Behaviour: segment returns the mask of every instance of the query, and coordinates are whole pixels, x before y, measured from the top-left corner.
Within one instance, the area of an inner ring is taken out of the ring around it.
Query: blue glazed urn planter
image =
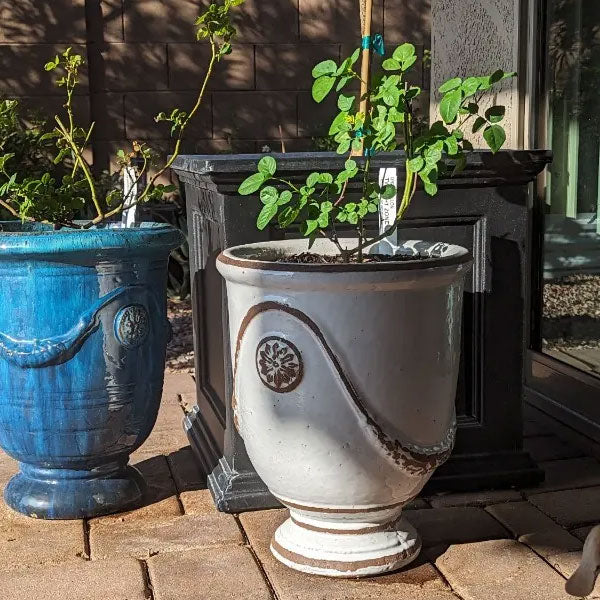
[[[134,508],[142,501],[145,488],[141,474],[128,464],[129,454],[144,443],[156,422],[162,390],[166,347],[171,331],[166,315],[167,262],[170,251],[180,245],[184,236],[168,225],[148,224],[126,229],[110,226],[85,231],[64,229],[56,231],[44,226],[9,222],[0,224],[0,420],[0,447],[20,462],[20,472],[10,480],[3,495],[12,508],[31,517],[50,519],[73,519],[91,517]]]

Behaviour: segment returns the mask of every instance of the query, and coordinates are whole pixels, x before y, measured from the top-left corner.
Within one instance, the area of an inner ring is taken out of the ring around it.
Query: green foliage
[[[231,21],[231,9],[243,4],[246,0],[224,0],[223,4],[211,3],[207,9],[196,21],[197,30],[196,35],[198,41],[204,40],[208,39],[215,43],[218,50],[218,59],[230,53],[232,49],[231,43],[236,34],[236,30]]]
[[[47,122],[40,114],[30,111],[23,111],[17,100],[0,100],[0,164],[2,169],[9,159],[19,180],[27,175],[34,176],[41,176],[44,172],[57,170],[53,162],[53,153],[54,143],[45,136],[49,130]],[[4,183],[6,179],[0,175],[0,183]]]
[[[366,114],[359,111],[362,97],[346,89],[361,82],[354,67],[360,55],[360,48],[339,64],[332,60],[321,61],[313,69],[312,97],[317,102],[321,102],[331,94],[336,92],[338,112],[331,123],[328,134],[330,142],[322,147],[332,147],[341,155],[349,155],[343,170],[337,174],[314,172],[301,184],[277,176],[277,164],[273,157],[265,157],[259,162],[257,172],[250,175],[238,188],[241,195],[259,194],[262,205],[257,221],[257,227],[262,230],[274,221],[281,229],[299,223],[303,235],[313,240],[319,235],[329,237],[347,260],[355,253],[361,254],[368,245],[388,235],[397,227],[413,197],[419,181],[427,194],[436,195],[438,178],[452,166],[455,174],[466,166],[466,153],[473,148],[462,132],[469,124],[473,133],[481,132],[485,142],[493,152],[500,151],[507,137],[501,124],[506,113],[503,106],[491,106],[482,112],[480,105],[486,94],[493,86],[516,75],[499,70],[487,76],[453,78],[441,85],[440,120],[422,130],[415,115],[414,102],[422,92],[420,88],[409,83],[408,73],[418,60],[415,45],[405,43],[396,48],[391,57],[382,62],[380,71],[374,73],[368,87]],[[370,176],[370,157],[379,152],[392,151],[401,146],[407,155],[404,189],[398,191],[391,185],[382,189]],[[398,193],[402,196],[395,224],[383,235],[370,240],[364,234],[364,219],[370,213],[377,212],[381,198],[388,199]],[[348,251],[339,244],[336,223],[355,226],[358,233],[358,246]],[[349,202],[346,197],[348,183],[359,177],[362,185],[361,199]],[[364,152],[367,158],[358,162],[350,157]]]
[[[95,125],[84,128],[76,124],[73,106],[73,97],[80,80],[85,58],[68,48],[43,65],[45,71],[56,75],[55,84],[65,92],[64,114],[55,116],[53,127],[44,129],[35,126],[25,127],[16,115],[16,104],[9,101],[0,104],[0,131],[12,128],[14,135],[4,137],[4,143],[0,140],[0,206],[12,215],[25,221],[39,221],[61,226],[88,228],[117,215],[133,202],[138,203],[157,201],[174,192],[176,187],[158,184],[159,177],[172,165],[179,153],[185,130],[201,106],[208,83],[216,64],[231,51],[231,45],[236,32],[231,20],[232,9],[241,5],[246,0],[221,0],[210,4],[196,21],[198,40],[206,40],[210,43],[211,57],[194,106],[189,111],[176,108],[155,116],[156,122],[169,122],[175,147],[169,159],[157,169],[136,198],[124,198],[118,174],[96,177],[86,159],[87,150]],[[120,150],[117,154],[117,161],[121,169],[132,165],[134,159],[142,166],[137,166],[137,185],[142,183],[152,163],[151,148],[135,141],[131,152]],[[96,213],[83,227],[73,221],[81,213],[90,213],[90,209]],[[24,155],[29,159],[29,163],[22,162]],[[36,158],[37,170],[31,163]]]

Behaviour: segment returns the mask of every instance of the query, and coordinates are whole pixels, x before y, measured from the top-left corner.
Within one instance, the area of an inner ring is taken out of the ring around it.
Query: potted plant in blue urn
[[[150,223],[128,225],[113,220],[126,210],[174,190],[158,182],[178,154],[186,128],[199,109],[216,63],[230,50],[235,31],[229,21],[231,10],[245,0],[227,0],[211,4],[196,21],[198,41],[206,40],[211,48],[210,60],[193,109],[188,112],[178,109],[156,116],[157,121],[169,121],[175,145],[173,156],[148,179],[150,151],[144,144],[134,143],[133,153],[119,152],[119,160],[132,178],[126,192],[115,187],[104,190],[85,157],[94,124],[85,130],[75,123],[72,101],[84,59],[68,49],[45,65],[46,71],[58,73],[57,84],[67,92],[63,115],[56,115],[54,128],[43,137],[56,145],[55,163],[64,167],[60,177],[50,173],[21,175],[13,153],[0,155],[0,206],[17,220],[0,223],[0,397],[0,447],[20,462],[20,471],[9,482],[4,493],[6,502],[17,511],[33,517],[52,519],[85,518],[133,508],[143,500],[145,486],[141,475],[128,464],[129,455],[146,440],[156,421],[162,389],[166,347],[171,331],[166,315],[167,262],[170,252],[184,241],[181,232],[169,225]],[[92,217],[80,221],[76,218],[91,211]],[[133,157],[142,165],[132,171]]]

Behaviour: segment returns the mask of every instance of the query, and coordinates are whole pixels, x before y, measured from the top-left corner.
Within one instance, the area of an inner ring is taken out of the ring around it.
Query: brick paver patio
[[[578,564],[582,542],[591,525],[600,523],[600,463],[563,443],[535,423],[527,423],[527,446],[547,472],[547,480],[540,488],[442,495],[415,501],[406,515],[421,531],[425,547],[419,560],[404,572],[365,580],[332,580],[300,574],[281,565],[271,555],[267,546],[274,528],[285,518],[285,510],[274,510],[233,516],[217,513],[203,484],[203,478],[194,463],[181,423],[184,408],[194,399],[194,381],[188,373],[168,375],[158,425],[149,440],[131,459],[149,480],[153,497],[147,506],[129,513],[76,522],[46,522],[22,517],[0,503],[0,600],[215,600],[241,598],[248,600],[493,600],[553,600],[567,597],[563,585]],[[0,454],[0,482],[3,486],[17,467],[14,461]],[[591,597],[600,598],[600,591]]]

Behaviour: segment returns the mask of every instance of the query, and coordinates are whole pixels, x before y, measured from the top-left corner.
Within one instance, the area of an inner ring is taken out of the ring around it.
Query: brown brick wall
[[[144,140],[164,152],[170,148],[168,128],[155,125],[153,118],[158,111],[191,105],[207,59],[207,46],[195,43],[193,22],[207,0],[0,0],[0,95],[22,98],[25,104],[51,111],[60,107],[60,91],[53,87],[47,74],[40,68],[50,56],[69,45],[88,56],[88,67],[75,105],[81,118],[96,120],[94,149],[96,164],[107,167],[109,156],[128,139]],[[247,0],[237,19],[239,34],[233,53],[220,65],[201,113],[186,138],[186,152],[254,151],[266,144],[278,149],[281,126],[288,150],[311,149],[313,137],[322,135],[336,108],[331,104],[315,105],[310,96],[311,68],[320,60],[344,56],[359,44],[358,0]],[[430,46],[430,0],[375,0],[374,29],[383,32],[388,46],[410,40],[422,49]],[[415,83],[428,87],[428,76],[421,67]]]

